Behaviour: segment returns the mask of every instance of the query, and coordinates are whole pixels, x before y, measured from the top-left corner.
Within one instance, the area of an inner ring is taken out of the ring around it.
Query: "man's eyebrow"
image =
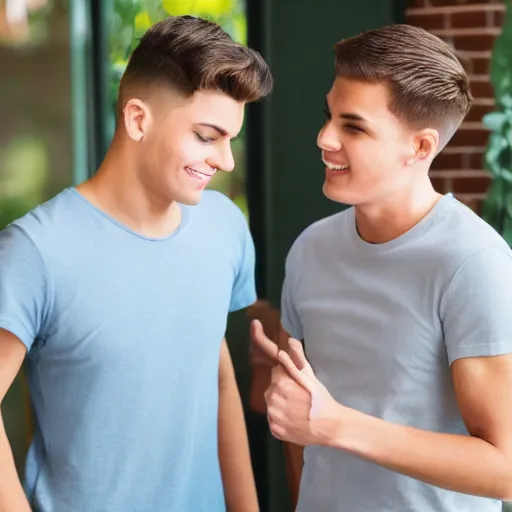
[[[367,123],[366,119],[359,115],[354,113],[342,113],[341,115],[340,113],[340,118],[349,120],[358,121],[362,122]]]
[[[197,125],[211,128],[217,131],[220,135],[224,137],[228,135],[228,132],[224,129],[214,124],[208,123],[197,123]]]
[[[368,121],[364,118],[358,114],[354,113],[342,113],[338,116],[343,119],[368,123]],[[327,97],[326,97],[324,101],[325,103],[325,109],[330,113],[330,109],[328,104]]]

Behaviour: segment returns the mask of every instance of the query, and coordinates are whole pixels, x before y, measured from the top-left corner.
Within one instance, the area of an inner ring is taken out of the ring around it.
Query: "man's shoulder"
[[[29,240],[33,245],[39,249],[43,246],[50,246],[56,242],[56,237],[61,236],[65,226],[70,224],[70,220],[72,217],[72,212],[70,208],[73,193],[70,189],[66,189],[47,201],[37,206],[18,219],[15,219],[0,232],[2,237],[8,237],[14,244],[18,241],[23,244],[25,240]]]
[[[345,210],[323,218],[312,223],[303,230],[295,240],[292,246],[292,250],[296,251],[308,248],[313,246],[317,248],[325,244],[332,246],[333,243],[341,241],[345,233],[345,228],[349,227],[349,223],[353,216],[353,209],[352,207]]]
[[[484,220],[468,207],[455,199],[452,199],[444,219],[436,226],[437,234],[436,232],[437,247],[445,254],[452,258],[457,262],[462,263],[473,255],[490,248],[505,252],[506,253],[511,253],[510,247],[499,233]]]

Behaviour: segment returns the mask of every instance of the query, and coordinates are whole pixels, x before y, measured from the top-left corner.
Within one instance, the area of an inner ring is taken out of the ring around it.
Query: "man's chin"
[[[199,204],[202,198],[203,191],[200,192],[192,194],[183,194],[181,198],[177,199],[177,203],[178,202],[187,206],[195,206]]]
[[[344,191],[334,188],[329,182],[325,181],[323,185],[323,189],[322,190],[325,197],[334,202],[340,203],[348,205],[351,205],[348,194],[344,193]]]

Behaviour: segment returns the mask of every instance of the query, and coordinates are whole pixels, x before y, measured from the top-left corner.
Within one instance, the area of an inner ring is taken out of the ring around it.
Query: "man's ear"
[[[131,139],[135,141],[141,141],[146,133],[150,119],[150,113],[147,105],[141,100],[136,98],[132,98],[127,101],[123,109],[123,119],[126,132]]]
[[[436,155],[439,145],[439,134],[437,130],[433,129],[424,129],[414,134],[410,150],[410,154],[406,161],[406,165],[412,165],[420,161],[432,161]]]

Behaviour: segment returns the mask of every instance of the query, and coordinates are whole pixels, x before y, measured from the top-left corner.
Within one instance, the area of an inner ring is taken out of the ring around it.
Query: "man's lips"
[[[329,161],[322,158],[322,160],[325,166],[329,169],[335,171],[343,171],[348,169],[350,165],[346,164],[345,165],[341,164],[337,164]]]
[[[199,171],[190,167],[185,168],[188,174],[198,179],[206,180],[210,180],[212,178],[216,171],[212,171],[208,172]]]

